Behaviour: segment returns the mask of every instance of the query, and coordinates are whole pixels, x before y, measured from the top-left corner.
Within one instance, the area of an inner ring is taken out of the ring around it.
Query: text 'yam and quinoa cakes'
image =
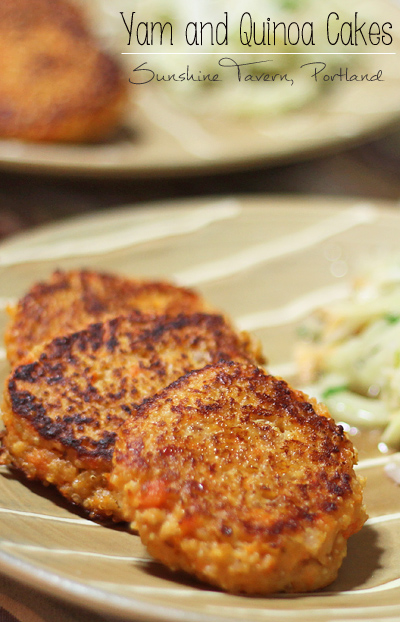
[[[122,494],[125,513],[133,521],[150,553],[172,569],[181,569],[231,592],[264,593],[280,591],[309,591],[323,587],[335,578],[346,551],[347,538],[360,529],[366,518],[362,504],[362,487],[353,470],[356,459],[354,449],[340,426],[336,426],[323,406],[311,404],[301,392],[290,389],[287,384],[250,365],[228,362],[210,366],[179,379],[153,398],[143,403],[134,416],[128,419],[120,430],[114,457],[114,470],[110,481]]]
[[[172,569],[181,569],[230,592],[264,594],[279,591],[310,591],[325,586],[335,578],[346,551],[347,538],[360,529],[366,517],[362,501],[362,483],[352,470],[357,458],[352,443],[323,407],[262,370],[263,355],[248,335],[238,332],[229,320],[214,311],[198,293],[164,282],[143,281],[85,270],[55,273],[45,282],[36,284],[11,312],[12,319],[6,335],[7,353],[13,368],[6,384],[3,408],[4,431],[2,442],[6,461],[30,478],[55,485],[69,501],[84,508],[91,517],[130,521],[153,556]]]
[[[15,138],[30,141],[68,141],[85,142],[106,137],[120,124],[127,101],[127,81],[113,57],[103,50],[96,37],[91,33],[81,7],[71,0],[2,0],[0,4],[0,136],[4,138]]]

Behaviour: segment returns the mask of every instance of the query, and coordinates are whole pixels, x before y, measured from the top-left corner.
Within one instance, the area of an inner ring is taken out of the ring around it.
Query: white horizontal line
[[[393,589],[400,588],[400,579],[397,578],[382,584],[381,584],[367,588],[363,588],[354,590],[348,590],[339,592],[339,594],[344,595],[349,595],[353,596],[356,595],[373,593],[387,591]],[[333,594],[332,592],[328,592],[329,596]],[[394,622],[395,618],[390,618]],[[384,618],[375,618],[381,620]],[[385,617],[386,621],[389,619]]]
[[[10,306],[12,306],[16,304],[17,302],[17,298],[12,297],[8,297],[0,296],[0,310],[5,310]]]
[[[195,594],[196,598],[203,597],[206,599],[209,597],[209,591],[204,589],[200,591],[195,587],[179,587],[178,583],[176,587],[169,586],[165,587],[158,585],[156,587],[153,585],[136,585],[132,583],[128,584],[124,584],[118,583],[118,589],[126,591],[129,595],[133,593],[138,594],[152,595],[156,592],[158,596],[164,595],[193,598],[193,594]],[[115,582],[98,580],[91,581],[91,585],[103,590],[115,590]]]
[[[50,554],[72,556],[80,556],[103,559],[106,560],[123,561],[143,563],[148,563],[153,560],[147,557],[119,555],[89,551],[84,549],[83,550],[65,549],[53,549],[47,546],[42,546],[26,544],[22,543],[5,541],[0,545],[4,548],[9,550],[16,549],[28,552],[50,555]]]
[[[384,515],[374,517],[370,518],[366,521],[366,524],[371,525],[388,522],[398,520],[400,519],[400,512],[396,512],[398,513],[395,513]]]
[[[286,379],[291,376],[295,376],[297,371],[297,365],[293,362],[282,362],[284,363],[279,363],[267,366],[267,371],[270,375],[281,377]]]
[[[63,517],[45,514],[36,513],[28,511],[12,509],[13,508],[0,507],[0,513],[23,516],[37,519],[46,520],[76,524],[81,524],[81,525],[98,527],[99,524],[89,520],[74,518],[67,517]]]
[[[263,55],[302,55],[300,56],[309,55],[338,55],[342,56],[355,55],[396,55],[396,52],[121,52],[122,55],[132,55],[136,56],[141,55],[186,55],[219,55],[217,56],[226,55],[244,55],[248,56]]]
[[[168,214],[163,218],[160,213],[157,218],[137,223],[135,218],[121,214],[121,220],[114,221],[119,223],[119,231],[117,236],[112,226],[109,231],[95,230],[90,237],[76,237],[71,235],[69,239],[46,242],[41,237],[31,245],[24,248],[11,248],[4,247],[0,252],[0,266],[10,266],[30,262],[94,255],[98,255],[160,239],[165,239],[169,237],[189,234],[224,220],[236,218],[241,210],[240,204],[236,199],[226,198],[208,202],[200,206],[187,211],[178,217]],[[84,226],[87,233],[89,220],[84,219]]]
[[[395,454],[391,454],[379,456],[373,458],[361,460],[355,467],[357,469],[374,467],[375,466],[381,466],[385,465],[389,462],[395,458],[395,456],[400,456],[400,452]]]
[[[236,324],[243,330],[253,330],[266,327],[281,326],[295,321],[304,317],[317,308],[323,303],[326,304],[349,297],[350,289],[348,283],[336,283],[331,285],[315,290],[309,292],[304,295],[292,300],[288,303],[279,307],[262,311],[247,314],[236,319]]]
[[[326,217],[304,228],[270,240],[249,246],[216,260],[196,264],[172,275],[175,281],[180,285],[191,286],[206,282],[210,282],[242,273],[263,263],[276,260],[283,256],[301,252],[321,243],[354,227],[373,223],[377,217],[377,212],[372,204],[360,203],[346,209],[335,215]]]

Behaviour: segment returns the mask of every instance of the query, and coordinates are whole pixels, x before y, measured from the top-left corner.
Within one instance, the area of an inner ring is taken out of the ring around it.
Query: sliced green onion
[[[340,386],[335,386],[326,388],[322,393],[322,399],[325,400],[332,396],[337,394],[348,390],[348,385],[338,385]]]
[[[390,314],[390,313],[385,316],[385,320],[390,324],[394,324],[399,322],[400,320],[400,315],[394,314]]]

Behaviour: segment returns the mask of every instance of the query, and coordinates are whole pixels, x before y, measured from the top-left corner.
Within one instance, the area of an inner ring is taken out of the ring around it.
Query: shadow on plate
[[[104,146],[117,144],[124,143],[133,143],[137,144],[143,141],[143,136],[139,130],[139,129],[132,126],[127,125],[123,125],[115,129],[112,134],[103,139],[100,139],[86,144],[89,145],[104,145]]]
[[[377,544],[378,535],[371,527],[365,526],[360,532],[348,540],[348,553],[339,572],[338,578],[331,584],[318,592],[290,594],[272,594],[266,597],[274,599],[303,598],[318,595],[323,597],[344,591],[356,590],[364,585],[381,566],[380,559],[383,551]],[[183,586],[205,591],[220,592],[218,588],[202,582],[181,571],[173,572],[156,561],[150,561],[143,565],[143,571],[154,578],[159,579]],[[258,596],[251,595],[250,598],[267,598],[264,596]],[[247,597],[246,593],[239,596]]]
[[[373,528],[365,525],[362,530],[350,538],[348,542],[348,552],[340,570],[338,578],[329,586],[324,589],[331,593],[360,588],[369,580],[376,571],[382,568],[381,558],[384,551],[378,544],[378,534]]]
[[[378,544],[378,533],[366,524],[361,531],[350,538],[348,542],[348,553],[339,572],[339,576],[333,583],[322,590],[311,594],[304,593],[298,594],[278,594],[268,595],[269,598],[302,598],[312,595],[328,596],[343,591],[356,590],[366,584],[376,571],[382,568],[381,558],[384,551]],[[8,472],[2,473],[2,477],[9,480],[17,481],[32,493],[46,499],[53,504],[78,517],[88,519],[87,513],[81,508],[70,503],[52,486],[45,486],[39,482],[29,481],[21,474],[11,468]],[[205,591],[210,591],[220,592],[218,588],[202,582],[182,571],[173,572],[155,560],[150,560],[143,565],[143,571],[154,578]],[[100,524],[115,531],[128,532],[138,535],[130,530],[128,524],[96,520]]]

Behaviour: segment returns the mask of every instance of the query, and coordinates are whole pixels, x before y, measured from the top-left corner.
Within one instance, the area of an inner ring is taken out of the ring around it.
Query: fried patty
[[[108,488],[107,475],[111,468],[113,450],[118,429],[123,421],[134,414],[140,403],[190,370],[221,360],[253,361],[246,344],[219,315],[199,314],[170,318],[134,314],[129,317],[120,317],[91,325],[88,329],[55,339],[39,350],[39,354],[14,369],[7,381],[3,409],[3,419],[6,429],[3,444],[9,455],[9,462],[31,479],[38,479],[56,486],[66,498],[86,509],[91,516],[121,518],[118,501]]]
[[[86,141],[105,137],[120,123],[127,96],[127,81],[123,78],[122,71],[110,54],[103,51],[94,35],[90,32],[80,8],[66,0],[2,0],[0,4],[0,136],[35,141]]]
[[[115,275],[86,270],[56,271],[46,281],[36,283],[10,312],[12,318],[5,335],[5,341],[8,359],[13,366],[21,361],[31,349],[58,336],[62,336],[82,329],[93,323],[109,318],[127,314],[135,310],[147,313],[174,315],[208,311],[210,307],[200,295],[189,289],[180,287],[164,281],[145,281],[126,278]]]
[[[228,591],[261,594],[281,591],[300,592],[318,589],[334,580],[346,551],[347,538],[360,529],[366,517],[362,503],[362,484],[352,470],[356,460],[355,450],[341,427],[336,425],[324,407],[311,401],[302,393],[251,365],[233,362],[224,362],[189,373],[140,406],[135,415],[127,420],[120,429],[114,453],[111,484],[122,492],[123,512],[134,524],[151,555],[174,570],[181,569]]]

